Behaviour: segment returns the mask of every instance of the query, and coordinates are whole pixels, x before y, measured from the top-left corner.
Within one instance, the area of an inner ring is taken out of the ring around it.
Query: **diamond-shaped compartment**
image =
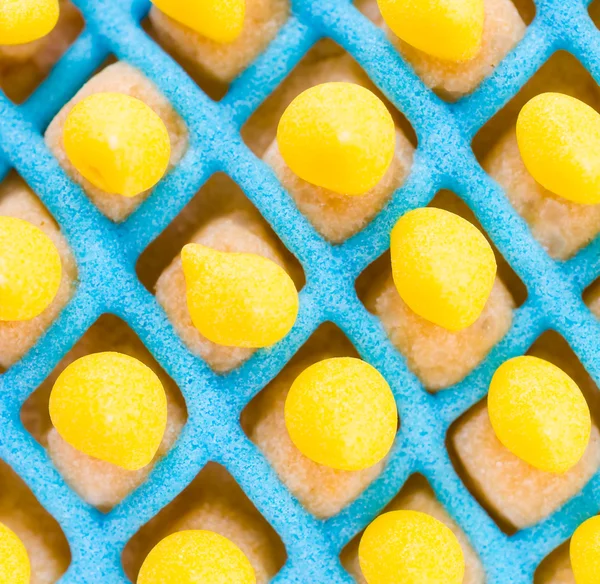
[[[416,511],[428,514],[444,524],[451,529],[457,538],[463,551],[465,562],[465,571],[464,582],[475,584],[482,584],[485,580],[485,575],[482,563],[460,526],[456,523],[438,500],[433,490],[425,478],[421,475],[416,474],[411,476],[397,495],[385,508],[381,514],[392,511],[407,510]],[[358,559],[358,549],[360,540],[362,536],[362,531],[342,550],[341,560],[344,567],[355,579],[360,584],[367,584],[362,574]]]
[[[391,341],[406,358],[410,368],[419,378],[428,391],[435,392],[442,390],[460,381],[484,360],[491,348],[501,340],[511,326],[514,308],[524,302],[527,296],[527,289],[490,240],[495,253],[498,266],[498,277],[487,304],[480,318],[471,326],[464,330],[456,332],[448,331],[416,315],[403,301],[398,293],[392,280],[390,253],[386,253],[365,269],[355,283],[358,296],[368,309],[380,319]],[[466,219],[483,231],[474,214],[460,198],[450,191],[440,191],[429,205],[450,211]]]
[[[353,345],[335,325],[327,322],[316,331],[274,380],[270,383],[248,404],[241,417],[242,427],[250,439],[259,447],[283,482],[308,511],[321,518],[331,517],[359,496],[362,491],[381,473],[386,463],[385,459],[372,467],[359,471],[340,471],[317,464],[303,455],[293,444],[286,429],[284,417],[284,405],[287,394],[294,380],[304,369],[321,360],[334,357],[359,357]]]
[[[172,533],[185,530],[204,530],[213,531],[229,539],[239,547],[247,556],[255,571],[257,582],[268,582],[274,577],[284,564],[287,556],[284,545],[275,531],[259,512],[225,468],[215,463],[209,463],[180,495],[138,531],[128,543],[123,552],[122,560],[125,571],[133,583],[137,580],[137,575],[146,556],[157,543]]]
[[[157,461],[165,455],[174,443],[187,419],[187,409],[182,395],[173,381],[153,358],[140,340],[124,321],[113,315],[106,314],[101,317],[83,336],[57,366],[51,374],[23,405],[21,416],[23,424],[36,440],[46,448],[53,462],[68,483],[82,498],[106,513],[146,479]],[[167,395],[168,413],[167,427],[159,450],[152,463],[137,471],[130,471],[83,454],[64,441],[51,424],[48,407],[50,392],[58,376],[70,363],[83,356],[104,351],[120,352],[136,358],[152,369],[160,379]]]
[[[563,474],[547,473],[534,468],[513,454],[500,443],[491,425],[488,414],[486,400],[479,402],[456,421],[450,429],[448,436],[448,449],[455,467],[464,483],[502,530],[509,534],[538,522],[548,516],[580,491],[600,468],[600,433],[598,429],[600,409],[600,394],[597,387],[565,340],[556,332],[549,330],[536,340],[527,353],[554,363],[572,377],[581,389],[589,404],[593,422],[589,445],[581,460],[571,469]]]

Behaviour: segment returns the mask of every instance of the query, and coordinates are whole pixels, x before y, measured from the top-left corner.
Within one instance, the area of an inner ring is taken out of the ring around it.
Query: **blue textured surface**
[[[600,82],[600,34],[588,16],[586,0],[536,0],[537,15],[520,44],[473,94],[452,105],[444,104],[421,83],[388,42],[383,33],[344,0],[295,0],[293,15],[262,56],[234,82],[222,102],[214,104],[141,29],[139,23],[149,8],[147,0],[77,0],[88,26],[37,92],[21,108],[0,97],[0,174],[16,168],[59,222],[77,257],[80,281],[74,298],[35,348],[0,377],[0,455],[25,481],[45,508],[58,520],[71,545],[72,563],[61,583],[127,583],[119,560],[123,547],[136,531],[189,484],[209,459],[224,465],[283,539],[289,559],[275,581],[305,583],[352,582],[338,561],[339,550],[394,497],[410,474],[420,472],[429,480],[441,502],[461,526],[484,562],[489,583],[530,583],[538,563],[571,534],[578,524],[600,510],[600,474],[595,476],[580,494],[544,521],[511,537],[504,535],[463,485],[450,461],[443,442],[450,424],[484,396],[494,369],[507,358],[524,353],[540,334],[551,327],[565,337],[596,383],[600,383],[600,324],[581,301],[582,290],[600,274],[600,237],[567,263],[552,261],[535,241],[498,186],[486,176],[473,155],[469,143],[480,127],[504,105],[557,49],[569,50]],[[318,39],[328,35],[350,53],[415,128],[420,143],[409,179],[369,227],[342,245],[333,248],[322,240],[298,211],[271,171],[246,148],[239,135],[239,128]],[[137,280],[134,265],[140,254],[216,171],[224,171],[237,182],[302,264],[307,277],[298,321],[291,334],[275,347],[262,351],[233,373],[219,377],[184,347],[153,297]],[[435,396],[428,394],[407,368],[376,319],[365,310],[355,294],[354,281],[361,271],[387,249],[390,228],[407,209],[426,205],[440,188],[450,188],[465,200],[528,289],[528,301],[516,311],[511,331],[472,374],[455,386]],[[157,466],[148,481],[106,516],[83,502],[66,485],[45,452],[20,425],[19,408],[96,319],[107,311],[125,319],[179,386],[187,403],[189,419],[175,447]],[[388,467],[360,498],[336,516],[324,522],[310,516],[279,481],[260,452],[246,437],[239,426],[239,413],[325,320],[335,322],[353,342],[362,356],[380,370],[393,388],[403,422]],[[150,198],[124,223],[116,226],[104,218],[62,170],[44,145],[40,131],[110,53],[140,69],[157,84],[186,121],[192,143],[178,167],[160,183]]]

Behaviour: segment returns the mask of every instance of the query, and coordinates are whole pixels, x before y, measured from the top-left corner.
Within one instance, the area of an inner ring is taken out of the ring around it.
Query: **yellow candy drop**
[[[516,128],[518,145],[524,163],[531,175],[543,186],[558,196],[580,204],[600,204],[600,115],[594,109],[577,99],[566,95],[555,93],[544,93],[533,98],[523,107],[519,115]]]
[[[167,171],[171,152],[169,135],[161,118],[141,100],[119,93],[97,93],[82,100],[73,107],[64,124],[63,141],[66,154],[77,170],[95,186],[109,193],[132,197],[153,187]]]
[[[382,101],[369,90],[355,84],[343,82],[332,82],[315,86],[305,91],[295,98],[285,111],[280,120],[277,132],[278,147],[283,158],[293,172],[310,183],[342,194],[361,195],[367,192],[381,180],[388,168],[394,155],[396,135],[393,119]]]
[[[207,38],[219,43],[230,43],[237,39],[243,30],[246,6],[245,0],[203,0],[199,1],[181,0],[152,0],[153,4],[164,13],[176,21],[194,30]]]
[[[0,45],[11,45],[24,44],[42,38],[53,30],[59,18],[59,0],[1,0],[0,5]]]
[[[236,347],[258,348],[273,345],[286,335],[295,323],[299,304],[297,291],[293,282],[285,270],[272,261],[256,254],[244,253],[224,253],[199,244],[188,244],[182,249],[181,258],[186,281],[188,309],[193,323],[203,336],[217,344]]]
[[[319,362],[309,367],[298,376],[290,388],[285,404],[285,423],[292,442],[305,456],[322,465],[341,470],[360,470],[374,465],[386,456],[394,441],[397,428],[397,411],[393,395],[387,382],[375,368],[360,359],[350,358],[331,358]]]
[[[61,261],[57,248],[49,237],[39,229],[27,221],[11,217],[0,217],[0,321],[23,321],[32,319],[42,313],[53,300],[60,286],[62,271]]]
[[[523,356],[508,360],[497,369],[491,381],[488,398],[488,408],[491,424],[499,440],[508,450],[534,467],[546,472],[565,473],[581,459],[587,446],[591,430],[591,420],[588,405],[578,386],[564,371],[547,361],[531,356]]]
[[[144,561],[138,577],[137,584],[255,584],[256,578],[252,565],[242,551],[230,540],[214,532],[201,530],[190,530],[175,533],[163,539],[153,548]]]
[[[360,541],[358,554],[361,570],[368,584],[462,584],[465,566],[463,553],[457,538],[449,528],[439,521],[424,513],[415,511],[401,510],[382,514],[367,527]]]
[[[52,422],[63,439],[75,448],[88,455],[112,463],[128,470],[137,470],[149,464],[155,455],[162,440],[167,420],[167,404],[164,389],[159,379],[153,371],[135,358],[115,352],[105,352],[85,356],[70,364],[58,377],[51,392],[49,408]]]
[[[570,545],[570,555],[572,568],[575,576],[576,584],[598,584],[600,581],[600,516],[596,516],[589,519],[579,526],[573,535]]]
[[[496,274],[496,263],[493,251],[482,233],[469,222],[450,212],[435,208],[420,208],[407,213],[396,223],[391,235],[391,248],[392,268],[394,283],[402,299],[415,313],[429,321],[452,331],[464,329],[475,322],[484,308],[492,289]]]
[[[0,523],[0,582],[8,584],[29,584],[30,580],[30,564],[28,555],[25,547],[20,539],[11,529]]]
[[[484,23],[484,0],[377,0],[383,18],[392,31],[405,42],[430,55],[444,60],[458,62],[470,60],[477,55],[481,48]]]

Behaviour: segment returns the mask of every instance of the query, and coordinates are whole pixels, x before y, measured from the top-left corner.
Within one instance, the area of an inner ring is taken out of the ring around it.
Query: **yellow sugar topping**
[[[1,0],[0,5],[0,45],[15,45],[29,43],[45,36],[53,30],[59,18],[59,0]]]
[[[50,238],[38,228],[25,220],[1,216],[0,221],[0,321],[23,321],[32,319],[42,313],[53,300],[60,286],[62,271],[61,259],[56,247]]]
[[[403,41],[428,54],[444,60],[458,62],[467,61],[475,57],[481,49],[484,23],[484,0],[377,0],[383,18],[392,31]]]
[[[386,512],[376,518],[366,529],[359,543],[359,561],[362,572],[368,584],[462,584],[465,566],[463,553],[457,538],[447,526],[429,515],[421,512],[405,510]]]
[[[353,83],[331,82],[315,86],[305,91],[295,98],[285,111],[280,120],[277,132],[277,143],[283,159],[292,171],[305,181],[341,194],[354,195],[364,195],[382,179],[394,156],[396,136],[393,119],[383,102],[369,90]]]
[[[391,251],[393,280],[400,296],[413,312],[431,322],[452,331],[464,329],[475,322],[483,310],[491,292],[496,274],[496,263],[493,251],[482,233],[468,221],[450,212],[435,208],[420,208],[407,213],[396,223],[391,235]]]
[[[94,94],[82,100],[73,107],[64,123],[63,140],[66,154],[80,174],[95,186],[109,193],[133,197],[151,188],[161,179],[168,167],[171,151],[169,135],[164,123],[158,115],[142,101],[124,94],[107,92]]]
[[[115,352],[103,352],[82,357],[71,364],[58,377],[51,392],[49,408],[53,425],[65,441],[75,448],[86,454],[129,470],[137,470],[149,464],[155,455],[162,440],[167,420],[167,403],[164,389],[159,379],[153,371],[135,358]]]
[[[202,335],[217,344],[236,347],[258,348],[273,345],[287,335],[296,320],[299,304],[296,287],[287,272],[274,262],[257,254],[221,252],[199,244],[188,244],[182,250],[181,255],[186,284],[188,309],[193,323]]]
[[[11,529],[0,523],[0,582],[8,584],[29,584],[31,572],[29,558],[25,547],[20,539]]]
[[[181,0],[152,0],[153,4],[165,14],[174,20],[192,29],[202,35],[218,43],[231,43],[239,37],[243,30],[246,7],[246,0],[203,0],[199,1]]]
[[[522,159],[529,172],[541,185],[555,194],[576,203],[585,204],[600,204],[600,115],[592,108],[578,99],[558,93],[544,93],[533,98],[522,108],[517,121],[517,140]]]
[[[570,555],[572,568],[575,576],[575,580],[577,584],[598,584],[600,581],[600,516],[596,516],[589,519],[579,526],[573,535],[570,545]]]
[[[256,578],[252,565],[242,551],[230,540],[214,532],[201,530],[189,530],[175,533],[164,538],[153,548],[144,561],[136,584],[255,584]]]
[[[341,470],[361,470],[374,465],[385,457],[393,444],[397,429],[397,410],[393,395],[387,382],[377,370],[363,360],[352,358],[331,358],[319,362],[309,367],[298,376],[290,388],[285,404],[285,423],[292,442],[305,456],[322,465]]]
[[[564,371],[545,360],[530,356],[523,356],[508,360],[497,369],[490,384],[488,399],[488,408],[491,424],[500,442],[514,454],[532,466],[546,472],[565,473],[581,459],[587,446],[591,430],[590,412],[587,403],[578,386]]]

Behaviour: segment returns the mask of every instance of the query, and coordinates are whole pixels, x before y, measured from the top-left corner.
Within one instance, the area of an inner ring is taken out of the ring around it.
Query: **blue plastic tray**
[[[543,522],[508,537],[495,524],[458,478],[445,449],[445,437],[451,423],[485,395],[492,373],[505,359],[524,353],[542,332],[552,328],[565,337],[596,383],[600,383],[600,325],[581,300],[582,290],[600,274],[600,237],[567,263],[550,260],[497,186],[482,170],[469,146],[477,130],[505,104],[557,49],[571,51],[600,82],[600,34],[589,17],[586,0],[536,0],[537,15],[523,40],[474,93],[451,105],[444,103],[422,84],[378,29],[345,0],[293,0],[293,15],[269,47],[233,84],[222,102],[214,104],[144,32],[139,23],[150,7],[147,0],[73,0],[85,16],[87,28],[35,94],[20,108],[0,96],[0,173],[14,167],[40,197],[61,226],[77,257],[80,281],[74,298],[39,343],[19,362],[0,377],[0,456],[18,473],[61,526],[71,546],[72,562],[61,583],[128,583],[121,566],[121,551],[137,530],[183,490],[210,459],[224,465],[284,541],[289,557],[275,582],[318,583],[353,582],[338,561],[340,550],[386,506],[413,472],[424,474],[441,502],[462,527],[484,563],[489,584],[531,583],[536,566],[584,520],[600,510],[600,473],[594,477],[581,493]],[[366,229],[342,245],[333,248],[320,237],[300,213],[268,167],[251,153],[238,135],[241,126],[318,39],[329,36],[350,53],[412,125],[420,141],[410,176],[388,205]],[[220,377],[184,347],[152,295],[137,281],[135,260],[181,210],[214,172],[223,171],[237,182],[303,266],[307,277],[296,327],[278,346],[260,351],[240,369]],[[387,250],[390,229],[406,210],[427,204],[443,187],[453,190],[471,207],[498,248],[527,286],[529,299],[515,313],[512,329],[477,369],[462,382],[434,397],[426,392],[389,341],[378,320],[367,312],[355,294],[354,281],[364,268]],[[21,405],[102,313],[114,313],[128,323],[183,392],[190,417],[175,447],[157,466],[148,481],[107,515],[86,504],[65,483],[45,452],[24,429],[18,417]],[[353,342],[361,355],[385,375],[396,396],[402,424],[388,467],[360,498],[333,518],[323,522],[308,514],[277,478],[264,457],[242,432],[238,417],[247,403],[278,373],[321,322],[334,321]],[[110,53],[140,69],[159,86],[187,123],[191,146],[179,166],[158,185],[151,197],[124,223],[116,226],[101,215],[78,186],[68,179],[43,142],[41,131]]]

